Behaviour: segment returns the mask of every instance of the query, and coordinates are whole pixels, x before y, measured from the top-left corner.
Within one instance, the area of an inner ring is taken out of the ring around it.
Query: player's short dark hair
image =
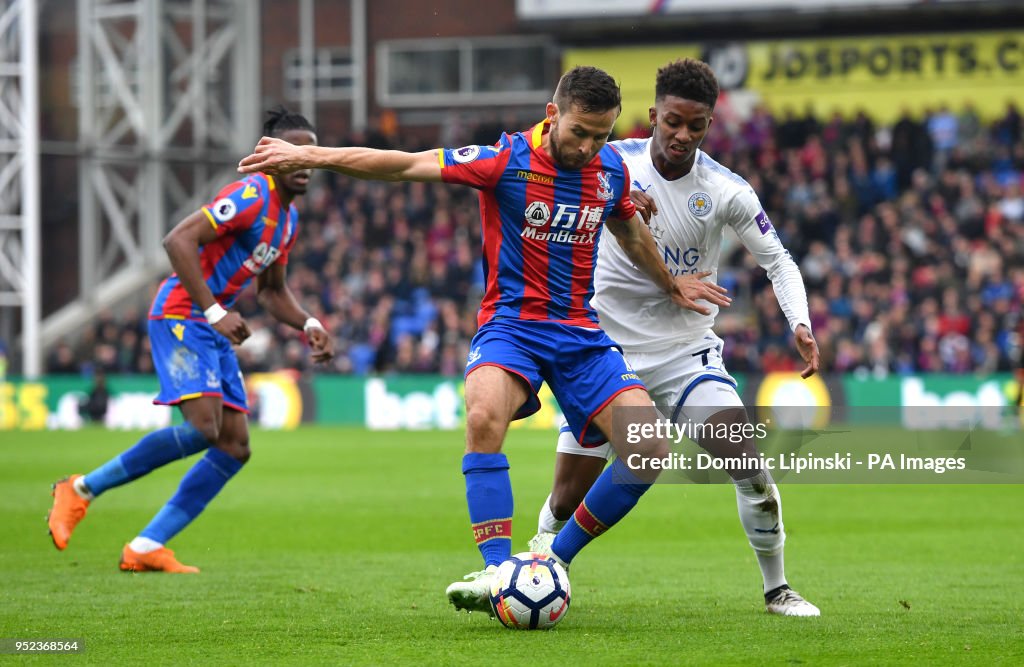
[[[693,58],[684,58],[670,63],[659,69],[657,74],[655,99],[660,100],[669,95],[705,104],[714,110],[720,91],[717,79],[713,71],[707,63]]]
[[[618,84],[608,73],[598,68],[586,66],[577,66],[565,73],[561,78],[554,94],[553,100],[560,112],[567,112],[572,105],[576,106],[584,113],[602,113],[621,107],[621,92]]]
[[[264,124],[262,133],[266,136],[280,137],[283,133],[289,130],[307,130],[315,134],[315,129],[312,125],[303,115],[291,111],[282,105],[279,105],[267,111],[267,119]]]

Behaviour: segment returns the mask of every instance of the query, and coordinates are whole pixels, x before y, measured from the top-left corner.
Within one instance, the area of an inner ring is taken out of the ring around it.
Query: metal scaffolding
[[[259,3],[248,0],[78,0],[80,266],[78,297],[42,322],[40,339],[46,347],[83,324],[98,311],[136,293],[169,269],[160,241],[168,229],[212,195],[211,185],[236,179],[235,162],[251,149],[260,125]]]
[[[13,345],[17,309],[21,311],[23,373],[31,378],[41,373],[39,336],[40,304],[40,247],[38,81],[37,25],[38,9],[36,0],[0,0],[0,341]]]
[[[42,320],[40,274],[42,265],[39,164],[38,17],[42,0],[0,0],[0,341],[22,362],[21,373],[30,378],[41,374],[44,350],[82,327],[101,310],[133,298],[170,269],[160,242],[167,230],[212,194],[211,187],[235,179],[234,162],[250,149],[261,125],[260,28],[261,3],[253,0],[76,0],[78,58],[72,69],[73,104],[78,108],[78,140],[53,154],[78,156],[78,287],[73,299]],[[366,127],[366,0],[351,0],[352,122],[357,130]],[[302,109],[312,121],[316,116],[315,0],[300,0],[300,45],[303,56]]]

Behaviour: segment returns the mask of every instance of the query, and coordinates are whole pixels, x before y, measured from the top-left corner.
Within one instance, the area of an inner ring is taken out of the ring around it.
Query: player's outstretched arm
[[[647,227],[637,215],[628,220],[609,218],[606,227],[616,238],[623,250],[632,262],[652,279],[658,286],[669,294],[675,304],[683,308],[705,315],[711,314],[707,308],[697,303],[698,300],[705,300],[723,307],[728,307],[732,303],[725,289],[713,283],[703,281],[711,272],[677,277],[673,277],[658,254],[657,247]]]
[[[302,169],[327,169],[365,180],[408,181],[441,181],[441,167],[437,149],[415,153],[391,150],[381,150],[364,147],[324,147],[312,145],[295,145],[278,138],[263,137],[255,147],[254,152],[239,162],[238,171],[242,173],[264,172],[274,174],[285,173]]]
[[[801,377],[805,379],[812,376],[818,372],[820,365],[820,353],[817,344],[809,327],[803,324],[799,324],[794,331],[794,338],[796,347],[801,357],[807,365],[801,373]]]
[[[190,215],[174,227],[164,238],[162,242],[171,264],[181,283],[195,304],[204,310],[208,321],[214,329],[226,337],[234,344],[239,344],[249,337],[250,331],[245,321],[237,312],[227,311],[219,304],[203,277],[198,251],[200,247],[215,240],[216,233],[205,213],[201,210]]]
[[[305,333],[311,347],[313,360],[318,363],[327,362],[334,357],[334,346],[332,338],[320,321],[303,309],[287,286],[285,266],[274,263],[257,277],[257,299],[260,305],[277,320]]]

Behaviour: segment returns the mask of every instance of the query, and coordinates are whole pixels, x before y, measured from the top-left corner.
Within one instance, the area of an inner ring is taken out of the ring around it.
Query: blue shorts
[[[643,383],[627,364],[619,347],[601,330],[560,324],[554,322],[495,319],[484,324],[472,340],[466,370],[466,376],[482,366],[496,366],[520,377],[529,385],[532,395],[512,419],[521,419],[534,413],[541,407],[537,394],[543,381],[547,382],[559,404],[575,438],[584,446],[597,446],[607,441],[606,437],[591,421],[617,395],[631,388],[644,388]]]
[[[175,405],[187,400],[204,396],[218,396],[222,398],[224,406],[248,414],[247,396],[237,358],[229,340],[217,332],[206,322],[182,319],[150,319],[148,325],[154,367],[159,378],[161,391],[153,403],[167,405]]]

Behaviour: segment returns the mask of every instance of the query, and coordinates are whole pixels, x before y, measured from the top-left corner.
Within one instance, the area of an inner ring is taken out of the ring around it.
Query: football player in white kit
[[[709,65],[691,58],[673,62],[657,71],[655,106],[649,110],[653,137],[612,142],[627,162],[634,192],[634,202],[651,208],[650,229],[672,273],[692,273],[716,283],[724,230],[728,225],[766,271],[794,335],[795,345],[806,366],[801,375],[806,378],[818,371],[819,352],[811,331],[806,294],[800,271],[781,243],[751,186],[698,149],[710,126],[720,87]],[[599,311],[601,326],[623,349],[628,362],[643,381],[657,406],[669,406],[672,419],[682,423],[738,424],[748,422],[735,382],[723,365],[721,339],[712,331],[719,306],[709,303],[704,313],[679,309],[629,260],[611,235],[601,236],[592,305]],[[789,587],[784,572],[783,548],[785,539],[779,492],[767,470],[732,470],[740,519],[763,575],[766,611],[787,616],[820,616],[820,610]],[[584,449],[564,427],[559,436],[553,489],[540,513],[538,534],[530,542],[531,550],[546,552],[555,533],[570,518],[611,454],[608,445]],[[715,456],[757,455],[752,439],[739,444],[704,439],[699,444]]]

